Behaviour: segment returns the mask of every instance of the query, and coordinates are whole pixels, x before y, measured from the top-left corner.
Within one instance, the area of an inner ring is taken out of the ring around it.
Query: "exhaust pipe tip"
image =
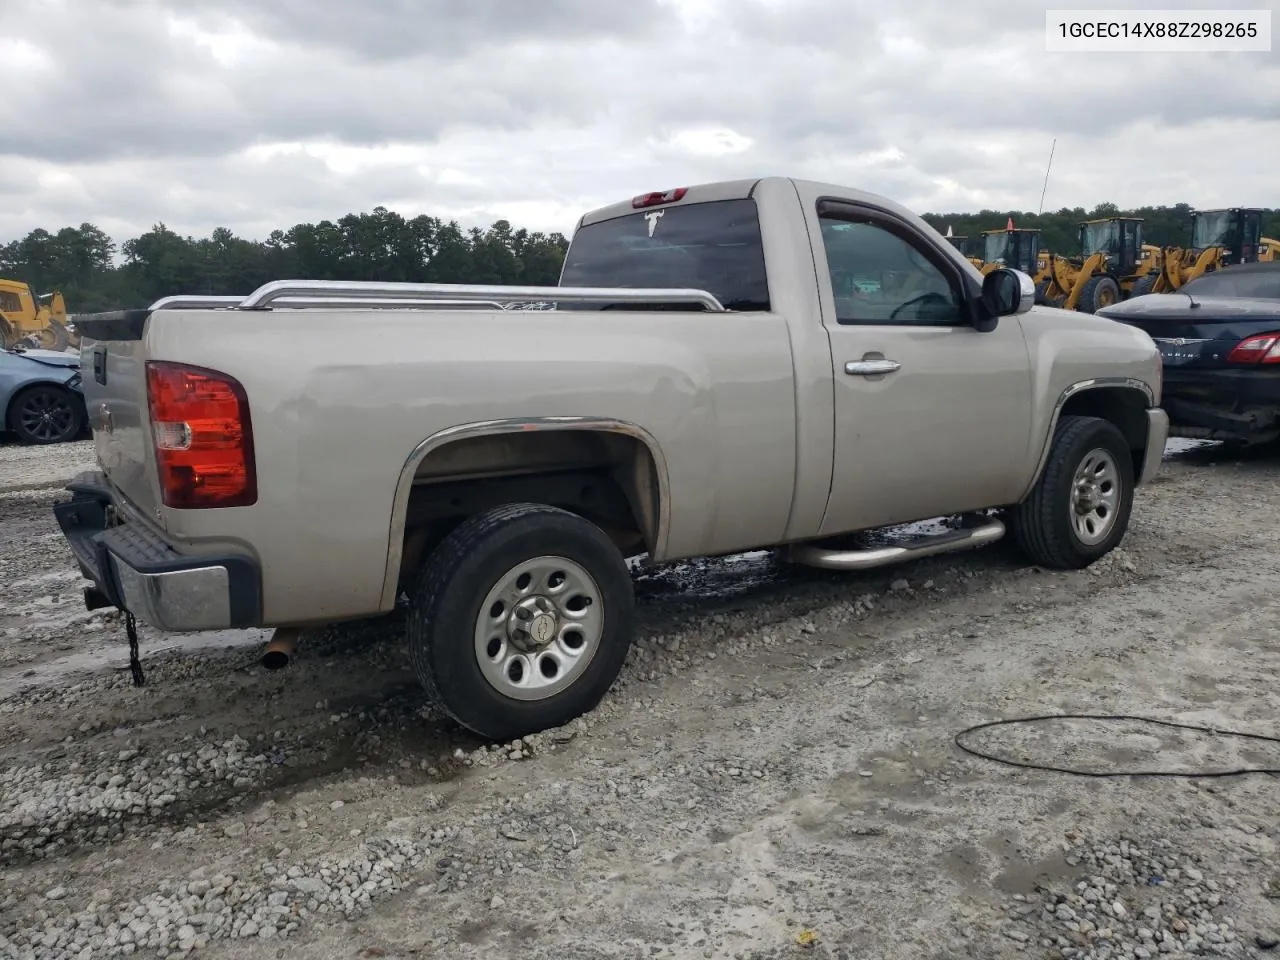
[[[274,671],[286,667],[291,661],[295,645],[300,631],[294,628],[277,628],[272,638],[266,646],[260,662],[265,669]]]
[[[262,666],[269,670],[278,670],[284,668],[289,664],[291,657],[287,652],[280,650],[268,650],[263,656],[261,660]]]

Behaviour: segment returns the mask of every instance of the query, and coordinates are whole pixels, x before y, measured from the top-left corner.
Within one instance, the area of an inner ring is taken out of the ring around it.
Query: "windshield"
[[[760,311],[771,309],[756,203],[752,198],[653,208],[584,226],[577,231],[568,250],[559,286],[574,287],[687,288],[709,291],[731,310]],[[593,309],[586,305],[561,302],[560,309]],[[674,304],[676,310],[696,309],[686,304]],[[633,309],[656,309],[655,305],[636,305]]]
[[[1006,261],[1013,256],[1014,237],[1013,233],[999,232],[985,235],[984,239],[983,258],[984,262],[990,263],[1000,261]]]
[[[1212,247],[1220,247],[1233,248],[1235,239],[1234,219],[1229,211],[1201,213],[1196,215],[1193,228],[1192,247],[1197,250],[1203,250]]]
[[[1119,254],[1119,224],[1113,221],[1109,222],[1082,224],[1080,229],[1082,254],[1087,257],[1097,253],[1104,253],[1113,258]]]
[[[1280,266],[1266,271],[1254,271],[1234,272],[1228,269],[1205,274],[1183,285],[1180,291],[1195,296],[1275,299],[1280,300]]]

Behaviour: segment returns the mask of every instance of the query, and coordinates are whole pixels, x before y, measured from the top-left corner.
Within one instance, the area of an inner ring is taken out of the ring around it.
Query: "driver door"
[[[973,324],[971,290],[958,264],[912,224],[881,210],[851,203],[823,201],[817,219],[822,237],[817,265],[832,281],[823,294],[823,320],[831,342],[834,380],[834,456],[832,484],[820,534],[825,536],[1011,503],[1024,491],[1031,422],[1031,366],[1019,316],[1002,316],[993,332],[979,332]]]

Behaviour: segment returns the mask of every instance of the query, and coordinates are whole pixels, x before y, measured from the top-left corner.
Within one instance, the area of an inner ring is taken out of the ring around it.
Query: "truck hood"
[[[1259,320],[1280,320],[1280,301],[1272,299],[1256,299],[1225,297],[1198,297],[1194,298],[1183,294],[1147,294],[1099,310],[1099,315],[1127,323],[1150,321],[1172,321],[1193,322],[1200,318],[1212,318],[1219,322]]]
[[[1115,323],[1100,312],[1096,315],[1072,310],[1067,310],[1046,305],[1037,304],[1020,317],[1025,321],[1036,321],[1053,324],[1054,326],[1082,331],[1104,332],[1115,328]]]

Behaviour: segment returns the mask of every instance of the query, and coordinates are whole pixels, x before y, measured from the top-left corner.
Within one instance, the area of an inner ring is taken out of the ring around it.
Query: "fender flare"
[[[1020,500],[1025,498],[1040,480],[1050,455],[1054,434],[1063,409],[1071,398],[1083,392],[1096,389],[1113,388],[1127,389],[1142,393],[1146,399],[1148,410],[1156,406],[1155,394],[1151,386],[1141,380],[1129,377],[1103,377],[1087,379],[1075,382],[1062,391],[1054,405],[1045,434],[1041,451],[1034,472]]]
[[[514,433],[567,430],[612,433],[630,437],[646,446],[655,466],[657,490],[655,545],[654,554],[660,556],[665,553],[670,527],[669,475],[666,459],[656,438],[644,428],[632,422],[606,417],[578,416],[551,416],[477,421],[457,425],[435,432],[417,444],[407,455],[397,480],[388,532],[388,546],[380,606],[385,612],[394,608],[404,545],[404,530],[410,496],[418,466],[433,450],[460,440]]]

